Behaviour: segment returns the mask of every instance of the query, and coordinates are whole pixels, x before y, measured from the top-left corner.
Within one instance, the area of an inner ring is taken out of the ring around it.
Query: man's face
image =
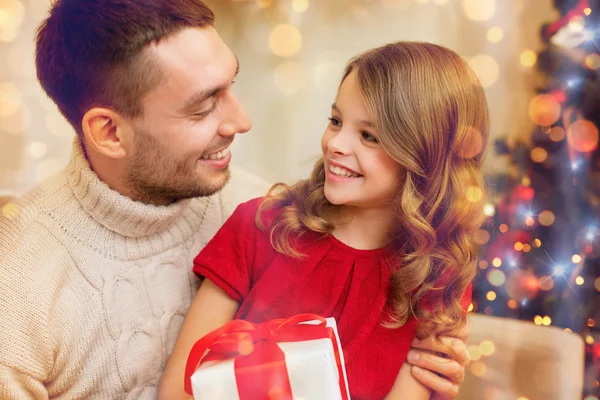
[[[137,199],[150,203],[165,204],[184,198],[212,195],[223,187],[229,178],[230,146],[236,134],[247,132],[251,127],[251,121],[230,88],[238,71],[238,61],[213,28],[187,28],[151,46],[147,51],[157,59],[162,75],[161,81],[140,101],[144,116],[135,120],[134,152],[127,166],[126,180]]]

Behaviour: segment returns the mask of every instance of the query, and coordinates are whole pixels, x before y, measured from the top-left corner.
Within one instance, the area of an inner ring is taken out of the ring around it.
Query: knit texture
[[[64,170],[16,202],[6,215],[0,214],[0,399],[155,399],[158,382],[176,339],[185,314],[196,292],[198,281],[192,273],[193,259],[220,227],[239,203],[266,193],[269,185],[244,171],[232,169],[232,178],[226,188],[211,197],[183,200],[168,206],[154,206],[134,201],[109,188],[90,168],[80,146],[76,140],[71,161]]]

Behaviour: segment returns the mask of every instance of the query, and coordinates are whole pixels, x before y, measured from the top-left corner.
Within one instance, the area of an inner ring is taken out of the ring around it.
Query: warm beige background
[[[239,58],[242,69],[235,88],[254,121],[254,128],[235,142],[233,162],[271,181],[279,180],[294,181],[306,175],[319,153],[319,143],[345,62],[351,57],[368,48],[397,40],[424,40],[448,46],[475,64],[477,74],[490,85],[486,88],[491,111],[493,137],[526,136],[531,128],[527,115],[527,106],[531,96],[533,71],[519,62],[525,49],[539,50],[538,32],[542,22],[556,18],[550,4],[552,0],[310,0],[306,11],[294,11],[294,3],[300,10],[307,0],[271,0],[271,7],[263,8],[269,0],[207,0],[217,14],[217,28]],[[36,27],[46,12],[49,0],[0,0],[0,194],[23,192],[63,166],[68,159],[73,132],[44,95],[36,82],[33,64],[33,38]],[[302,35],[302,48],[289,58],[275,55],[269,45],[269,34],[274,27],[284,23],[295,25]],[[486,167],[490,174],[506,170],[505,161],[490,154]],[[487,33],[492,26],[502,28],[503,38],[494,44],[488,40]]]

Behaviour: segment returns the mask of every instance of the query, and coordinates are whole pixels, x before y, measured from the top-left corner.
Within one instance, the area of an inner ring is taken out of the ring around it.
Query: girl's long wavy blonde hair
[[[370,50],[351,60],[346,67],[342,81],[354,70],[383,148],[402,168],[403,172],[395,205],[398,220],[397,229],[391,233],[389,245],[400,267],[395,269],[390,279],[389,305],[392,311],[390,327],[403,326],[411,315],[420,321],[418,336],[423,337],[433,334],[440,337],[466,324],[466,315],[459,302],[476,272],[476,256],[471,238],[483,221],[481,196],[484,191],[482,160],[488,139],[488,110],[484,92],[479,81],[467,63],[453,51],[437,45],[418,42],[398,42]],[[324,196],[325,165],[321,158],[317,163],[310,177],[292,186],[281,184],[275,185],[259,209],[256,222],[264,230],[260,213],[268,208],[279,210],[269,225],[272,244],[277,251],[293,256],[303,256],[294,248],[293,240],[308,231],[331,233],[335,227],[327,217],[334,206]],[[429,291],[435,300],[426,307],[418,307],[420,301]]]

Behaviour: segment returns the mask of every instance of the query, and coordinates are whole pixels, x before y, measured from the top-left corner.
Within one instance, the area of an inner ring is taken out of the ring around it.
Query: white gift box
[[[281,342],[277,344],[284,353],[289,380],[293,398],[299,400],[338,400],[349,399],[348,384],[344,365],[344,361],[336,324],[334,318],[327,318],[327,327],[331,327],[336,337],[337,349],[341,363],[342,378],[340,377],[332,340],[328,338],[294,342]],[[234,368],[234,359],[222,361],[211,361],[203,363],[191,377],[192,390],[195,400],[238,400],[240,397],[237,386]],[[342,390],[346,391],[343,397]]]

